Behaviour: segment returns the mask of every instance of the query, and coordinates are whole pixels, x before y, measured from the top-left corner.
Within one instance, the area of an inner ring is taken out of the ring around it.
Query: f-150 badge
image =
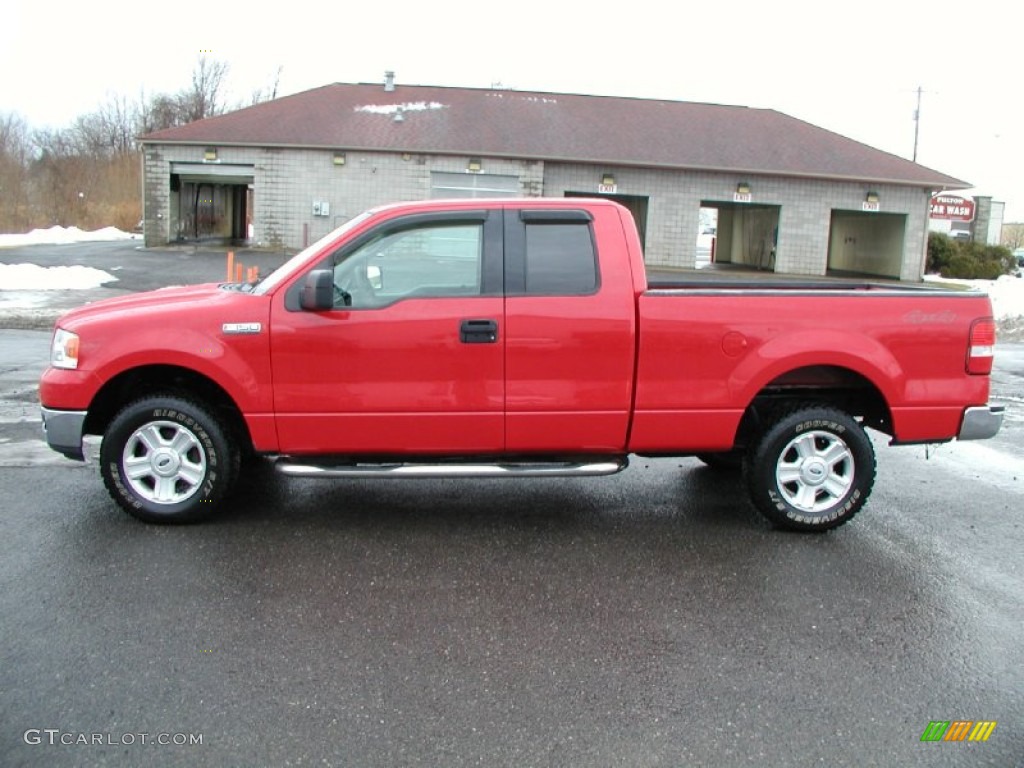
[[[261,332],[262,328],[262,324],[258,322],[252,322],[248,323],[225,323],[221,326],[224,334],[257,334]]]

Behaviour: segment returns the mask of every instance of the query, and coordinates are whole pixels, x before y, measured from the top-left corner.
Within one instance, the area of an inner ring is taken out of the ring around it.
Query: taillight
[[[974,320],[971,326],[966,370],[970,374],[986,375],[991,373],[995,348],[996,327],[993,318]]]

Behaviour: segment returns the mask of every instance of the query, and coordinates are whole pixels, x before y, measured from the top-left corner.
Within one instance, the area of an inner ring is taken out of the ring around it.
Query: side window
[[[537,222],[526,224],[526,240],[525,291],[527,295],[586,295],[594,293],[598,286],[598,280],[595,251],[589,223],[583,222]]]
[[[454,224],[413,227],[383,234],[349,254],[334,267],[335,307],[348,309],[377,308],[408,298],[480,296],[483,247],[483,223]]]

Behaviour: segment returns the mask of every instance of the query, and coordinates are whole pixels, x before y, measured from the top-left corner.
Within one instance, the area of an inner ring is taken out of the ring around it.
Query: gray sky
[[[1024,99],[1020,95],[1024,6],[1011,0],[961,2],[905,0],[855,3],[743,0],[718,3],[635,0],[620,5],[570,0],[516,0],[506,3],[464,2],[460,0],[390,0],[356,5],[346,2],[264,4],[186,0],[157,4],[103,0],[90,2],[3,0],[0,14],[0,111],[17,111],[34,127],[62,127],[113,95],[135,96],[183,88],[201,51],[228,62],[230,95],[241,103],[255,89],[269,85],[282,65],[279,96],[334,82],[380,82],[386,69],[396,70],[398,83],[482,87],[498,83],[517,89],[709,102],[771,108],[909,159],[913,151],[916,87],[923,86],[918,162],[976,185],[973,192],[1007,202],[1007,220],[1024,221]]]

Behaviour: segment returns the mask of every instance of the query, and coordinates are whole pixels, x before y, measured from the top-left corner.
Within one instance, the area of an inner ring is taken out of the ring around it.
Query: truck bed
[[[978,292],[965,292],[934,284],[909,283],[892,280],[866,280],[862,278],[835,276],[778,276],[771,273],[752,273],[747,270],[707,270],[680,272],[655,269],[647,269],[648,290],[674,290],[823,291],[882,292],[907,295],[916,295],[927,293],[948,295],[962,293],[978,296]]]

